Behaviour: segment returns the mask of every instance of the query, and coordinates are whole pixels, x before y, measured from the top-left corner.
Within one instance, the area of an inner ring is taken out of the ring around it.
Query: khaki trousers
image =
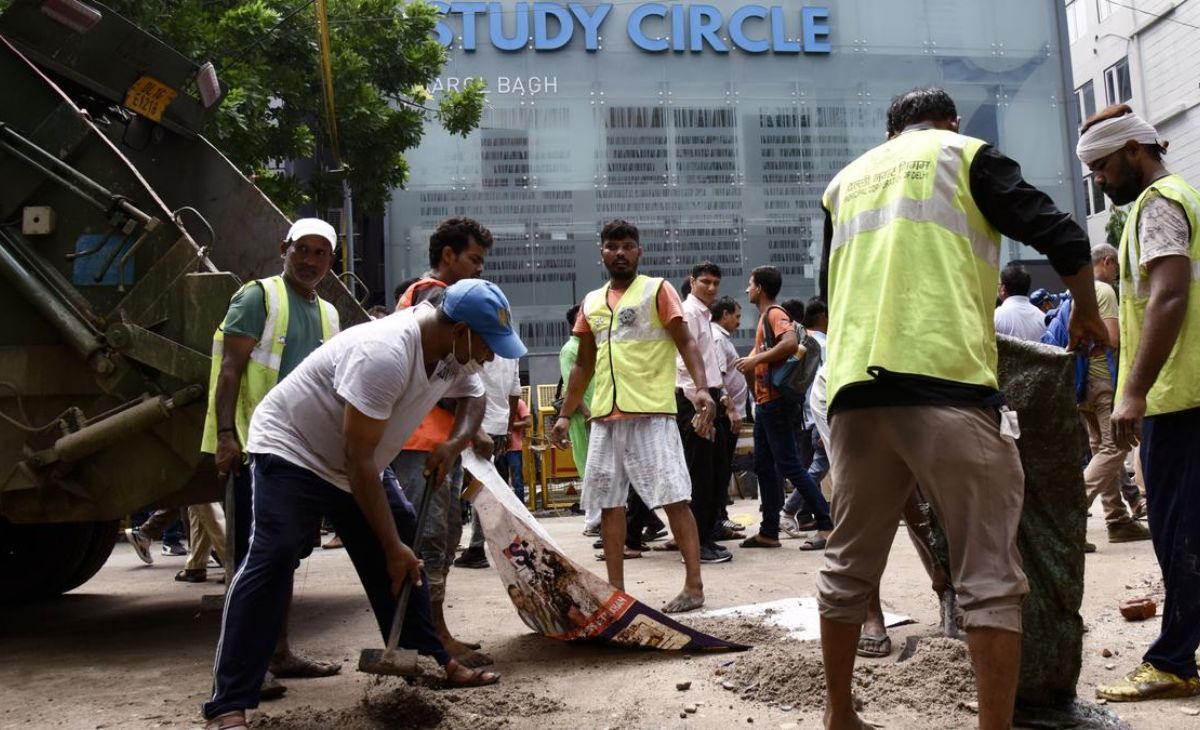
[[[220,562],[232,576],[232,570],[226,552],[225,524],[223,511],[217,503],[192,505],[188,507],[188,516],[190,533],[189,542],[189,553],[185,567],[189,570],[206,569],[210,552],[215,552]]]
[[[869,595],[877,588],[906,502],[917,483],[944,531],[948,542],[952,583],[959,600],[958,625],[964,629],[985,627],[1021,632],[1021,602],[1029,591],[1016,541],[1024,494],[1024,478],[1015,441],[1001,434],[995,409],[927,406],[854,409],[838,414],[831,422],[834,492],[831,506],[834,525],[825,553],[825,564],[817,579],[818,602],[822,618],[858,625],[865,620]]]
[[[1110,421],[1113,408],[1114,390],[1110,381],[1088,377],[1086,394],[1087,400],[1080,405],[1080,413],[1088,434],[1092,457],[1084,471],[1084,477],[1088,508],[1100,495],[1107,524],[1127,522],[1131,517],[1123,501],[1120,486],[1120,472],[1123,468],[1127,452],[1119,449],[1114,442]]]

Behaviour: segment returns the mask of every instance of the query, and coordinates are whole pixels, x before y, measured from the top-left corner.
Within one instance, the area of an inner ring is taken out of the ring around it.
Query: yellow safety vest
[[[995,293],[999,274],[1000,234],[981,213],[971,195],[969,176],[972,160],[985,143],[978,139],[936,129],[911,130],[865,153],[837,174],[824,193],[823,204],[832,216],[833,233],[829,267],[828,402],[832,403],[843,386],[870,381],[877,370],[930,377],[958,383],[997,387],[997,354],[993,318]]]
[[[1167,359],[1147,395],[1146,415],[1151,416],[1200,407],[1200,227],[1200,192],[1176,175],[1169,175],[1153,182],[1137,199],[1126,221],[1120,246],[1121,278],[1120,328],[1121,334],[1117,391],[1119,398],[1139,347],[1150,292],[1149,281],[1140,266],[1141,246],[1138,238],[1137,225],[1144,204],[1153,193],[1180,204],[1186,213],[1191,233],[1189,249],[1191,276],[1186,314],[1178,337]]]
[[[266,310],[266,319],[262,335],[251,351],[250,358],[242,378],[235,413],[235,425],[240,443],[244,445],[247,441],[249,424],[253,411],[278,381],[283,352],[285,347],[289,316],[287,285],[283,277],[279,275],[246,283],[238,293],[253,285],[263,287]],[[203,453],[215,453],[218,440],[216,408],[216,387],[223,357],[224,323],[214,333],[207,410],[201,447]],[[339,318],[334,304],[318,297],[321,308],[322,340],[327,341],[339,332]]]
[[[608,306],[608,285],[589,293],[584,301],[584,312],[596,341],[597,349],[591,412],[594,418],[601,418],[612,413],[615,407],[625,414],[675,414],[675,343],[658,316],[657,295],[663,279],[638,275],[621,297],[615,311]]]

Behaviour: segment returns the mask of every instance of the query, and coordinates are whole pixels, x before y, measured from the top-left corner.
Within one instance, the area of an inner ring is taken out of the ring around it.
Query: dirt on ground
[[[499,687],[478,688],[467,691],[438,691],[422,686],[409,686],[401,680],[388,680],[368,688],[358,704],[342,710],[318,709],[307,705],[286,712],[261,714],[256,718],[255,727],[294,730],[418,730],[426,728],[442,728],[446,730],[496,730],[528,725],[522,720],[561,711],[566,705],[560,700],[528,691]]]
[[[324,679],[286,680],[287,695],[251,713],[251,727],[300,730],[404,728],[580,730],[737,730],[791,730],[819,727],[824,693],[818,642],[796,642],[783,629],[746,617],[677,618],[718,637],[753,645],[748,652],[694,653],[640,651],[558,641],[532,634],[519,618],[494,570],[451,570],[446,611],[449,625],[460,638],[480,641],[503,679],[496,688],[438,689],[435,680],[411,687],[398,678],[378,678],[354,670],[361,649],[382,646],[383,640],[346,552],[320,549],[297,570],[289,638],[301,655],[344,664],[340,675]],[[201,728],[200,708],[211,692],[213,658],[220,631],[222,586],[213,581],[189,585],[171,580],[184,559],[162,556],[146,567],[121,543],[96,578],[61,599],[0,610],[0,728]],[[890,730],[959,730],[976,725],[970,666],[961,643],[922,638],[912,659],[896,661],[908,638],[930,636],[939,625],[938,604],[907,536],[898,532],[881,588],[884,609],[912,617],[914,623],[889,630],[895,650],[889,658],[857,660],[854,691],[865,718]],[[1131,624],[1117,610],[1120,600],[1148,595],[1161,602],[1161,584],[1150,543],[1107,544],[1102,514],[1089,521],[1089,537],[1100,549],[1088,557],[1082,614],[1086,628],[1078,698],[1094,703],[1095,689],[1135,668],[1162,624],[1158,617]],[[813,595],[822,556],[797,550],[798,541],[788,539],[779,550],[745,550],[732,545],[733,562],[703,567],[707,609],[715,610]],[[677,594],[684,577],[677,553],[650,553],[626,564],[627,592],[655,608]],[[1101,706],[1139,730],[1200,730],[1200,698]],[[602,574],[579,516],[545,519],[541,522],[572,559]],[[740,502],[730,509],[735,520],[755,523],[758,503]],[[434,677],[441,674],[430,662],[422,662]]]
[[[864,712],[890,711],[899,707],[923,711],[931,720],[960,716],[975,699],[974,676],[964,642],[943,638],[927,638],[920,641],[914,655],[906,661],[887,664],[861,664],[856,666],[853,685],[857,706]],[[776,643],[762,645],[733,663],[726,674],[722,687],[748,700],[793,707],[804,705],[824,695],[824,677],[819,645],[784,640]]]

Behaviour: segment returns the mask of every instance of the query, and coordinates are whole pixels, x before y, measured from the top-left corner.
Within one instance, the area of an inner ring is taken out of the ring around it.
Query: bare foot
[[[703,592],[691,592],[684,590],[662,608],[664,613],[682,613],[698,609],[704,605],[704,597]]]
[[[873,730],[877,727],[863,719],[856,713],[852,712],[848,715],[835,717],[831,716],[827,710],[824,717],[824,726],[826,730]]]
[[[278,678],[315,678],[333,676],[341,670],[341,663],[323,662],[297,655],[290,651],[273,656],[268,669]]]
[[[498,673],[477,669],[472,669],[454,659],[444,667],[446,674],[446,685],[458,688],[483,686],[495,684],[499,681],[500,677]]]

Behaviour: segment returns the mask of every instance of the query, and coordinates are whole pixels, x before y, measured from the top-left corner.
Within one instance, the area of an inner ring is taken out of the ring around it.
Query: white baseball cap
[[[326,221],[316,218],[302,218],[296,220],[289,229],[285,241],[289,243],[294,242],[305,236],[314,235],[322,237],[329,242],[332,248],[336,250],[338,243],[338,237],[334,228]]]

